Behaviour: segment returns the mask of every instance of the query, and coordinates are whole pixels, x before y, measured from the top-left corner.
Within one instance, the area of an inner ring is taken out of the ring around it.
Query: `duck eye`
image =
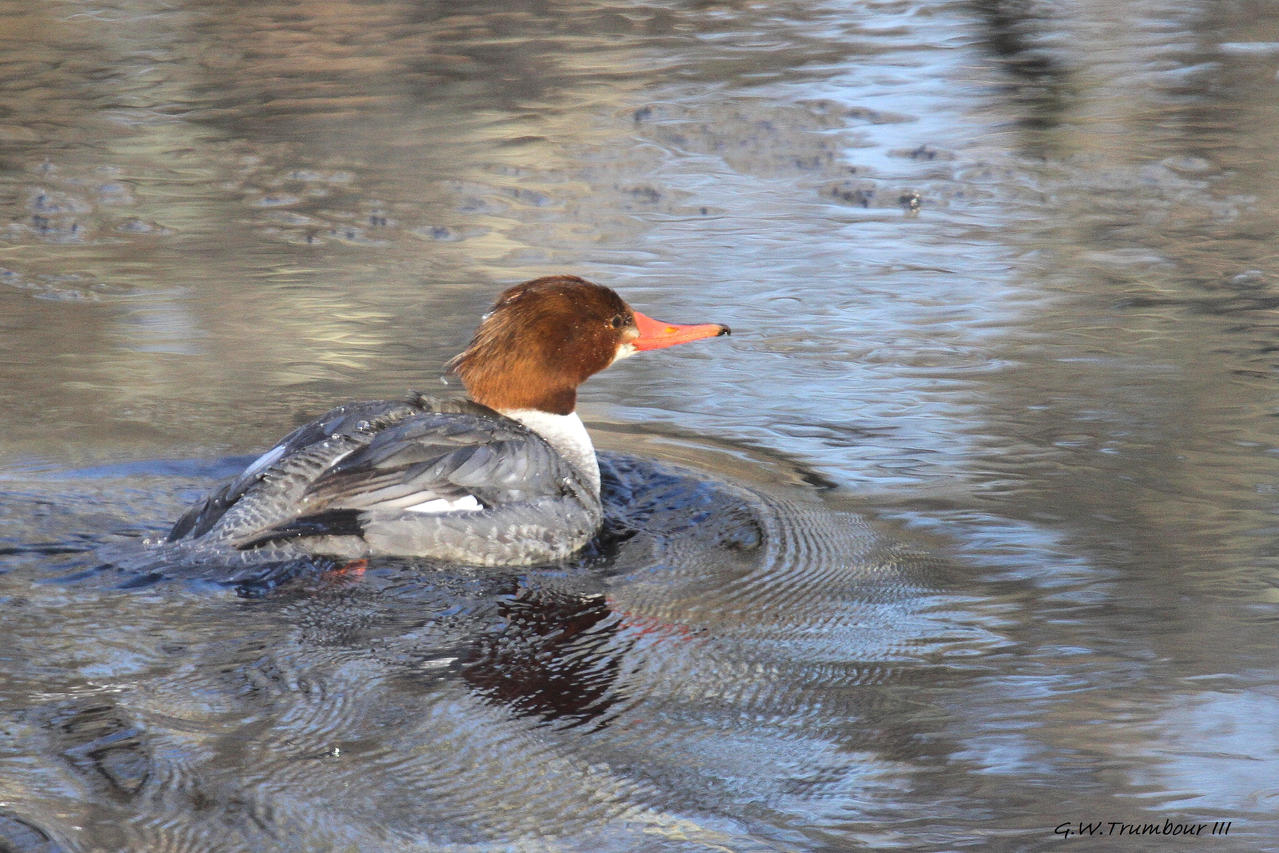
[[[621,328],[624,324],[624,317],[619,314],[613,316],[610,322],[613,328]]]

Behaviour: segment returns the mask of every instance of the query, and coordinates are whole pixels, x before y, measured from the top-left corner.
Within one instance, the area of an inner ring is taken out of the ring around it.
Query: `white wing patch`
[[[425,501],[406,507],[406,511],[430,514],[460,511],[474,511],[484,509],[479,501],[472,495],[466,495],[455,499],[438,498]]]
[[[284,456],[286,444],[280,444],[263,454],[246,468],[241,476],[250,476],[264,470]]]

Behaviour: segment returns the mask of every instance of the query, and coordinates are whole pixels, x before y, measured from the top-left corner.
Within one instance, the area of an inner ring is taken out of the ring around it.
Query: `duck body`
[[[711,324],[692,326],[659,323],[635,312],[611,290],[574,277],[556,276],[524,283],[505,291],[477,330],[468,349],[449,364],[462,378],[472,400],[443,400],[415,394],[401,400],[344,404],[293,431],[239,474],[193,506],[174,525],[166,539],[247,551],[289,552],[352,559],[377,555],[407,556],[482,566],[523,565],[554,561],[574,553],[594,536],[603,521],[599,470],[591,441],[575,411],[576,387],[590,375],[631,353],[728,333],[727,327]]]
[[[193,507],[174,524],[169,540],[198,539],[240,550],[280,548],[352,559],[380,554],[411,555],[449,562],[485,565],[518,565],[558,560],[578,549],[594,535],[602,520],[598,481],[574,466],[544,438],[520,422],[474,402],[413,395],[404,400],[354,403],[340,406],[294,431],[244,471]]]

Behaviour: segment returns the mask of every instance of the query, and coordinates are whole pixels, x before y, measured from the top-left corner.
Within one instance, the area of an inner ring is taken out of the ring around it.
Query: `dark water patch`
[[[127,719],[124,713],[110,704],[85,704],[57,708],[43,724],[50,730],[53,747],[89,785],[114,796],[128,799],[137,796],[151,774],[151,757],[142,730]]]
[[[0,849],[14,853],[54,853],[65,849],[56,843],[47,832],[35,824],[21,817],[8,813],[0,812]]]

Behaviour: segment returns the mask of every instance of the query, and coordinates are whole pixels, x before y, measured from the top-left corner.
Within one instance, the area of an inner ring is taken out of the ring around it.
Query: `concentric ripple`
[[[43,486],[66,495],[57,506],[42,497],[39,479],[23,495],[11,494],[9,619],[27,626],[11,660],[4,707],[21,709],[20,738],[0,755],[0,776],[28,780],[21,790],[0,782],[9,836],[53,845],[79,836],[72,826],[103,826],[102,837],[123,850],[264,849],[289,841],[310,849],[484,849],[498,842],[553,849],[641,849],[660,838],[663,849],[765,849],[788,838],[788,815],[835,822],[848,789],[874,785],[913,733],[892,722],[894,688],[945,675],[934,664],[958,633],[971,642],[1000,642],[949,607],[942,564],[854,513],[830,507],[810,488],[749,486],[638,457],[601,453],[608,526],[592,546],[575,560],[521,571],[474,570],[401,560],[371,560],[361,573],[324,563],[172,562],[181,555],[109,532],[56,556],[20,535],[23,514],[62,513],[55,527],[86,525],[77,508],[94,505],[100,530],[119,531],[136,495],[110,476],[50,475]],[[159,466],[145,507],[175,512],[203,471]]]

